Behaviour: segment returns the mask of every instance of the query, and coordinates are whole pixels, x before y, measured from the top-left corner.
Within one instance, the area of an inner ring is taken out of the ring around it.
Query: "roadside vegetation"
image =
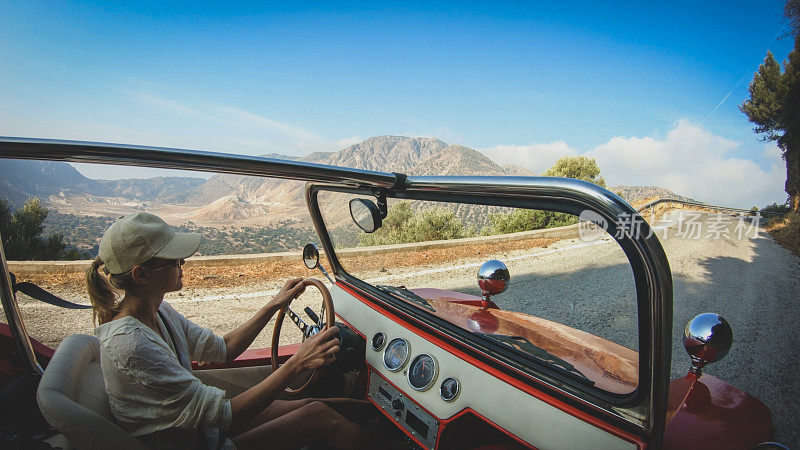
[[[766,228],[773,235],[776,241],[800,257],[800,0],[787,0],[785,7],[785,15],[791,27],[791,34],[795,43],[793,50],[781,67],[769,50],[749,86],[750,97],[739,107],[755,125],[754,131],[762,136],[763,141],[775,141],[781,150],[787,168],[786,191],[789,196],[789,211],[781,218],[772,220]]]

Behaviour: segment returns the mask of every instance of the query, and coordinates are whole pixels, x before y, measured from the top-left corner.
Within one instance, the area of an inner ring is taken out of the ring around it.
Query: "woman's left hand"
[[[303,283],[303,278],[294,278],[287,281],[279,293],[270,301],[269,306],[276,308],[281,308],[286,304],[300,295],[304,292],[305,286]]]

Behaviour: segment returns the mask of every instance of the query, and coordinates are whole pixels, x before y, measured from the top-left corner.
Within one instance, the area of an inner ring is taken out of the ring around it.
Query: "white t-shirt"
[[[193,448],[197,429],[202,425],[211,439],[230,427],[231,417],[230,401],[225,399],[225,391],[203,383],[192,374],[191,361],[206,362],[221,362],[226,360],[226,349],[224,340],[209,329],[201,327],[191,322],[163,301],[159,309],[168,323],[172,332],[172,340],[159,315],[156,320],[164,339],[134,317],[127,316],[98,326],[94,331],[101,343],[101,366],[112,413],[121,427],[131,434],[160,447]],[[231,440],[226,440],[226,448],[232,446]],[[178,351],[172,345],[173,338]]]

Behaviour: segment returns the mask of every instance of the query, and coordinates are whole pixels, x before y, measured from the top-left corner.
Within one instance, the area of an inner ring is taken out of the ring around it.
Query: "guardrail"
[[[759,214],[763,217],[774,217],[782,215],[782,213],[763,211],[742,209],[709,204],[701,202],[683,200],[675,198],[660,198],[647,203],[639,208],[637,210],[641,212],[663,203],[675,203],[687,206],[702,208],[712,210],[719,212],[726,212],[747,215],[754,215]]]
[[[499,235],[471,237],[467,238],[363,247],[337,249],[336,254],[341,258],[364,256],[455,247],[463,245],[470,245],[489,244],[529,239],[566,239],[579,237],[578,224],[566,226],[518,232]],[[202,266],[224,266],[236,264],[301,261],[301,250],[295,251],[269,253],[228,255],[195,256],[185,261],[185,267]],[[9,270],[16,274],[37,273],[64,274],[84,272],[91,264],[91,260],[77,260],[75,261],[8,261]],[[324,251],[320,248],[320,253],[324,256]]]
[[[390,253],[419,251],[468,245],[488,244],[535,238],[566,239],[579,237],[577,224],[566,226],[490,236],[482,236],[458,239],[433,241],[340,249],[335,252],[340,257],[348,257],[367,256]],[[251,254],[195,256],[186,261],[186,267],[201,266],[224,266],[236,264],[300,261],[300,251]],[[46,273],[57,274],[82,273],[91,264],[90,260],[78,260],[76,261],[8,261],[9,270],[15,274]],[[693,202],[670,198],[660,198],[642,206],[637,210],[641,213],[662,203],[674,203],[713,210],[753,215],[754,211],[722,207],[699,202]]]

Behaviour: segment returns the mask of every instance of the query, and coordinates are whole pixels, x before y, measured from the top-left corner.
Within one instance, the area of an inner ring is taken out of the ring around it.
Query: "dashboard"
[[[609,433],[509,384],[497,377],[425,339],[419,332],[401,325],[338,286],[331,286],[331,292],[337,313],[367,339],[366,360],[369,371],[369,398],[389,417],[425,448],[436,449],[436,440],[446,426],[461,413],[470,410],[503,432],[538,448],[636,448],[635,444]]]

